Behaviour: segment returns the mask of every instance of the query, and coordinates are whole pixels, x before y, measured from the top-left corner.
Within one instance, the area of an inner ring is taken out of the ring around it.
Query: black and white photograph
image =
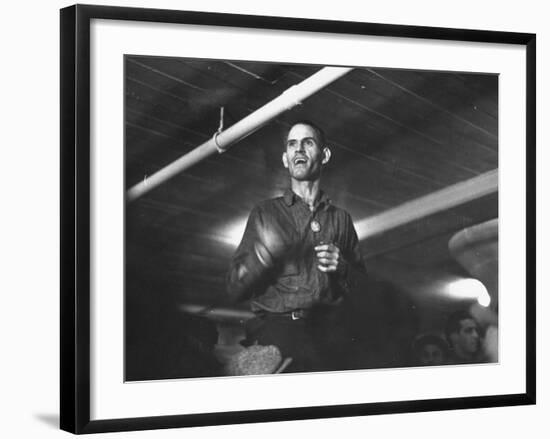
[[[280,374],[307,374],[395,368],[453,368],[499,362],[498,232],[499,228],[499,74],[474,71],[444,71],[362,66],[341,66],[124,54],[124,286],[124,378],[125,382]]]
[[[469,0],[447,5],[433,0],[377,2],[260,2],[253,0],[105,0],[83,3],[29,1],[9,3],[3,27],[4,114],[2,168],[2,378],[3,437],[60,438],[69,434],[99,434],[109,437],[200,438],[411,437],[456,439],[523,436],[528,430],[545,436],[549,407],[547,300],[549,237],[547,124],[550,32],[542,3],[528,0],[520,4]]]

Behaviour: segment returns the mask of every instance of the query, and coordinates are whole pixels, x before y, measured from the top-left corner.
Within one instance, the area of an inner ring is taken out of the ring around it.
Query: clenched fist
[[[330,272],[336,272],[343,262],[341,257],[340,250],[335,244],[329,243],[331,244],[322,244],[315,247],[316,254],[319,263],[317,267],[320,271],[329,273]]]

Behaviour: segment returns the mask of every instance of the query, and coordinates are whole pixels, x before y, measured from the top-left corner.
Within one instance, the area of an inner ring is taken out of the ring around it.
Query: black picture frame
[[[338,417],[361,416],[365,415],[535,404],[536,399],[535,304],[535,218],[536,46],[535,34],[350,22],[167,10],[80,5],[75,5],[61,10],[60,28],[61,134],[61,223],[61,275],[60,423],[62,429],[76,434],[151,429]],[[93,19],[138,21],[160,23],[176,23],[200,25],[365,35],[521,45],[526,47],[526,143],[527,147],[526,274],[526,393],[489,396],[372,403],[215,413],[188,414],[121,419],[90,420],[90,202],[90,23]]]

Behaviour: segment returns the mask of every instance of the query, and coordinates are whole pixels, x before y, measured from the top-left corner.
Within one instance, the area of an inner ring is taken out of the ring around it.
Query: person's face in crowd
[[[419,358],[421,365],[426,366],[431,366],[442,365],[444,362],[444,354],[441,348],[437,344],[428,343],[422,347]]]
[[[289,171],[291,177],[296,180],[301,181],[310,181],[317,180],[320,176],[321,169],[323,164],[327,163],[330,157],[330,151],[321,144],[319,136],[316,130],[311,126],[304,124],[297,124],[292,127],[287,136],[286,145],[286,149],[283,155],[283,164]]]
[[[480,337],[478,327],[476,323],[473,319],[465,319],[460,322],[460,328],[456,335],[454,338],[455,350],[459,353],[469,355],[473,355],[477,353],[480,347]]]

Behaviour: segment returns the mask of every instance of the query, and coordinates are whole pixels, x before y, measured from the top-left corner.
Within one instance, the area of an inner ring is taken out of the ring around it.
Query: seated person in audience
[[[449,343],[450,349],[449,364],[468,364],[485,362],[481,347],[481,341],[480,329],[478,323],[468,311],[464,310],[460,310],[451,314],[448,319],[445,330],[445,334]]]
[[[413,356],[412,361],[412,365],[417,366],[436,366],[446,364],[449,353],[448,343],[441,337],[435,334],[421,334],[415,338],[412,347],[412,352]]]

